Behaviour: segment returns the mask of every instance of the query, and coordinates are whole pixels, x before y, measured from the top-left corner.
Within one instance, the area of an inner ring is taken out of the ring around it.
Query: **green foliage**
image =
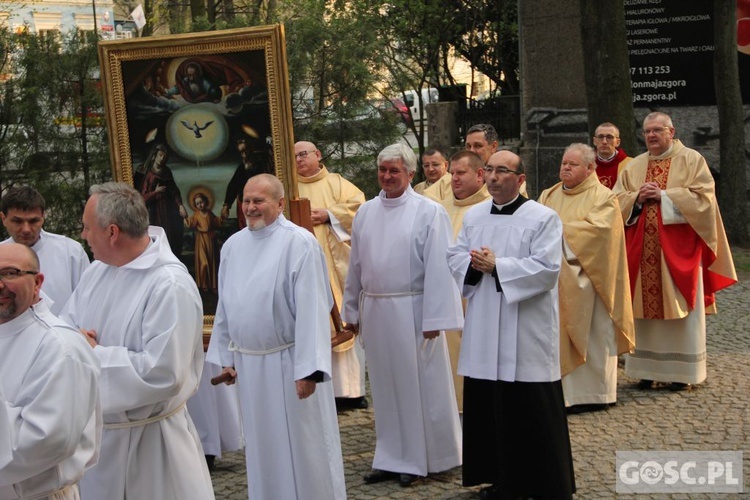
[[[381,43],[374,25],[379,17],[371,1],[337,2],[313,1],[299,2],[299,13],[290,7],[285,13],[291,17],[286,20],[287,50],[294,116],[295,140],[306,140],[315,143],[324,154],[324,160],[329,168],[349,178],[369,194],[377,193],[375,158],[382,148],[396,141],[400,134],[400,119],[388,101],[371,99],[377,92],[376,87],[381,78],[378,55],[381,50]]]
[[[517,95],[519,91],[518,73],[519,61],[518,42],[518,2],[514,0],[448,0],[443,2],[450,15],[446,16],[453,22],[453,28],[447,31],[448,42],[456,52],[467,59],[473,67],[486,75],[496,84],[500,94],[507,95]]]
[[[0,187],[2,192],[16,185],[30,184],[41,192],[47,202],[48,218],[45,229],[78,238],[83,204],[90,186],[111,178],[95,38],[91,33],[71,32],[61,38],[43,37],[27,32],[18,34],[2,31],[0,35],[0,47],[7,48],[7,63],[0,69],[7,76],[0,85],[4,97],[0,130]]]

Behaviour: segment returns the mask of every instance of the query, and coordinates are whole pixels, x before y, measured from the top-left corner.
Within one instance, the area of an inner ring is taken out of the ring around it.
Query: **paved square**
[[[705,383],[691,390],[676,393],[665,389],[638,390],[633,379],[627,379],[620,367],[617,405],[602,412],[568,416],[578,492],[575,497],[582,499],[615,498],[615,460],[617,451],[642,450],[745,450],[743,480],[747,486],[750,476],[750,272],[740,272],[740,282],[717,295],[719,314],[707,317],[708,377]],[[374,449],[374,414],[371,407],[365,410],[355,410],[339,413],[339,420],[348,496],[352,500],[387,498],[473,499],[477,497],[476,489],[462,488],[460,468],[419,480],[411,488],[401,488],[395,481],[365,486],[361,477],[370,470]],[[238,452],[225,455],[217,464],[217,469],[212,475],[217,500],[243,500],[247,498],[244,453]],[[619,495],[621,499],[666,498],[740,498],[736,495],[703,494],[655,495]]]

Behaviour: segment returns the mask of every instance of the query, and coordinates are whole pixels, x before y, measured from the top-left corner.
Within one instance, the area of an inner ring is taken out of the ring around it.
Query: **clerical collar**
[[[602,158],[597,152],[597,159],[602,162],[608,163],[615,159],[615,156],[616,158],[618,152],[616,148],[614,152],[610,157],[606,158]]]
[[[494,203],[493,200],[490,214],[511,215],[524,203],[529,200],[519,194],[514,200],[508,203],[500,205]]]
[[[502,211],[502,209],[511,205],[517,200],[520,195],[519,193],[514,199],[507,203],[503,204],[495,204],[493,199],[493,204],[498,210]]]

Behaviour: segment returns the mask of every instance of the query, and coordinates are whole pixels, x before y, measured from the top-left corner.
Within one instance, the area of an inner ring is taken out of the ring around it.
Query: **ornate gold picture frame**
[[[283,25],[101,42],[99,52],[114,179],[132,184],[145,198],[152,224],[165,228],[172,250],[186,265],[195,279],[203,299],[206,330],[212,325],[216,304],[216,275],[220,247],[229,236],[245,225],[240,206],[242,187],[249,176],[262,172],[274,173],[284,184],[287,199],[297,199],[290,96]]]

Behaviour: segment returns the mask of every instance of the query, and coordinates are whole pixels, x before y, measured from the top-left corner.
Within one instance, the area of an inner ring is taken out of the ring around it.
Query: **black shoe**
[[[638,389],[646,390],[647,389],[651,389],[653,386],[653,380],[643,379],[637,385]]]
[[[349,398],[335,398],[335,400],[337,411],[349,410],[350,409],[365,409],[369,406],[367,401],[365,397]]]
[[[367,399],[363,396],[361,397],[355,398],[351,398],[350,401],[351,408],[358,409],[367,409],[369,405]]]
[[[687,390],[691,388],[690,384],[676,382],[672,382],[667,388],[668,390],[676,392]]]
[[[402,473],[399,476],[399,483],[401,487],[408,487],[412,485],[418,478],[418,476],[412,474]]]
[[[609,405],[603,403],[601,404],[584,404],[574,405],[566,408],[566,413],[570,415],[573,414],[580,414],[589,412],[593,412],[602,411],[607,409]]]
[[[209,471],[214,471],[215,469],[215,461],[216,457],[213,455],[205,455],[205,458]]]
[[[382,482],[397,478],[399,474],[390,471],[374,470],[364,476],[364,484],[373,484]]]
[[[499,485],[493,485],[480,489],[478,493],[480,500],[496,500],[501,498],[501,491]]]

